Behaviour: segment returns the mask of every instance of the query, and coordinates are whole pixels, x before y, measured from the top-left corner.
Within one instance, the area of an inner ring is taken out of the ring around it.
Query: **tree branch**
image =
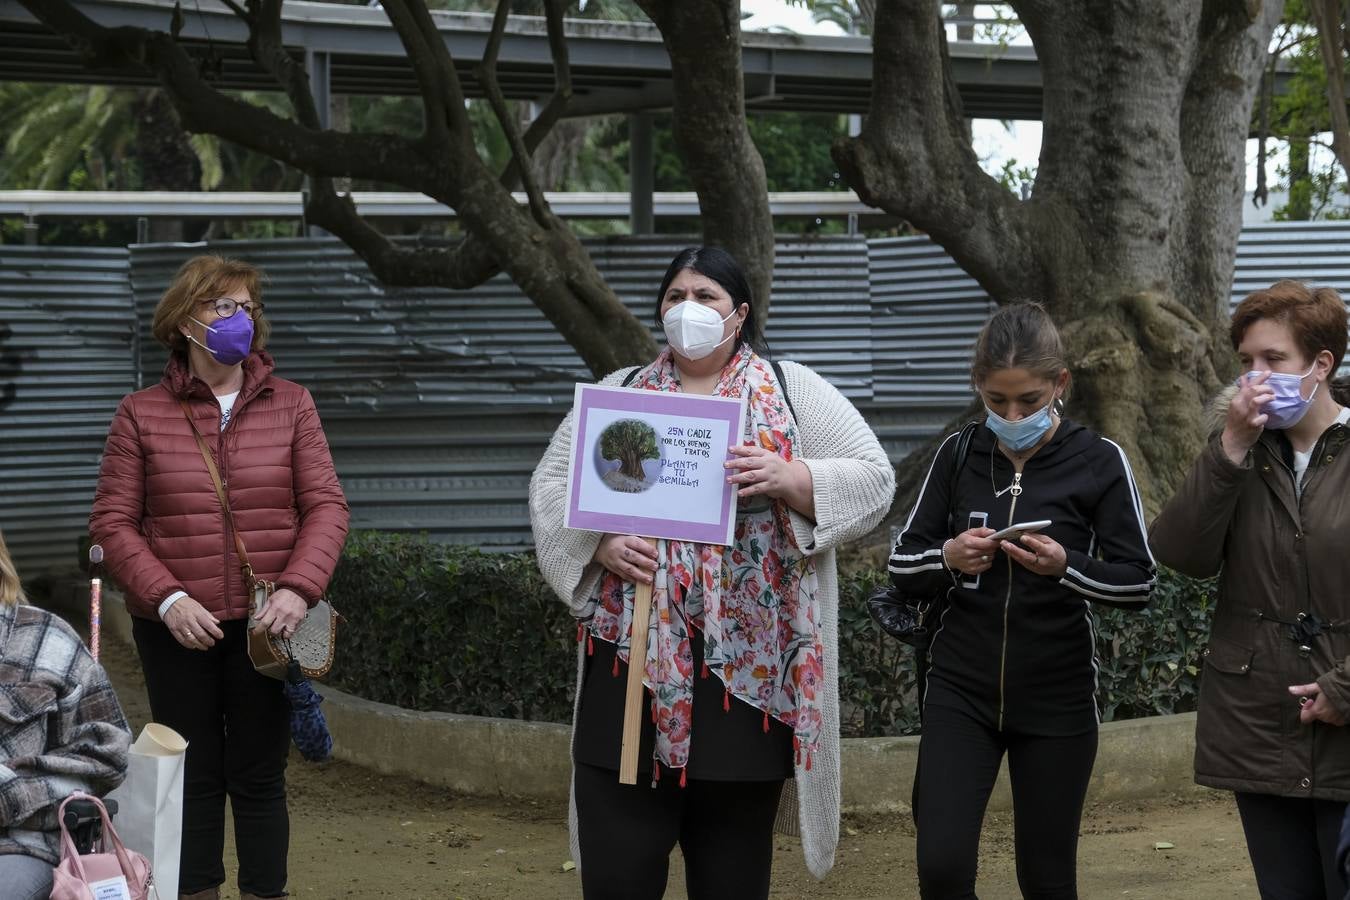
[[[434,19],[426,3],[408,3],[403,0],[389,0],[384,6],[396,5],[420,34],[422,43],[426,48],[443,85],[445,107],[444,112],[452,129],[464,136],[470,135],[472,128],[466,112],[466,101],[462,85],[446,44],[435,24]]]
[[[434,142],[438,143],[444,140],[449,130],[447,111],[450,105],[446,95],[447,81],[432,49],[405,3],[400,0],[388,0],[382,6],[398,34],[412,66],[420,87],[428,132]]]
[[[513,158],[518,163],[517,170],[533,216],[536,222],[543,227],[550,227],[551,216],[534,172],[530,152],[525,145],[517,123],[508,106],[497,77],[496,65],[505,26],[510,14],[510,0],[499,0],[483,59],[478,68],[480,79],[490,103],[511,148]]]
[[[1029,248],[1020,202],[982,170],[967,138],[948,58],[940,4],[931,0],[882,0],[878,3],[873,43],[874,80],[869,114],[860,137],[835,141],[832,153],[845,176],[863,201],[905,219],[930,234],[997,299],[1044,296],[1044,286]]]
[[[1268,204],[1269,199],[1267,180],[1268,143],[1271,133],[1271,112],[1273,101],[1274,82],[1277,72],[1279,56],[1271,52],[1268,65],[1262,72],[1261,83],[1259,88],[1260,98],[1258,148],[1256,171],[1257,181],[1253,194],[1253,206],[1258,207]]]
[[[225,95],[205,83],[194,61],[168,32],[132,28],[106,29],[82,14],[70,0],[22,0],[28,10],[74,46],[90,64],[157,76],[186,130],[211,133],[307,172],[314,177],[306,207],[309,218],[349,242],[381,280],[394,284],[421,284],[465,288],[479,283],[501,268],[570,343],[595,375],[604,374],[626,364],[650,359],[656,348],[649,328],[632,314],[606,284],[575,234],[549,213],[537,188],[533,189],[536,218],[520,208],[476,154],[471,127],[451,58],[425,4],[409,0],[393,12],[409,45],[423,49],[429,55],[418,62],[423,88],[433,74],[442,78],[448,134],[442,143],[428,133],[415,141],[392,135],[355,135],[318,129],[319,115],[303,68],[287,55],[281,39],[281,0],[252,0],[238,5],[249,25],[249,48],[256,61],[283,85],[296,113],[289,119]],[[452,250],[401,249],[358,216],[350,198],[339,196],[328,179],[340,175],[396,183],[453,206],[468,237]],[[517,129],[513,149],[527,162]],[[560,33],[560,7],[555,7],[554,37]],[[505,106],[497,87],[499,110]],[[498,46],[503,27],[496,28]]]
[[[420,175],[403,186],[423,191],[424,161],[412,143],[400,136],[383,134],[352,134],[311,128],[215,90],[203,80],[193,59],[165,32],[127,27],[110,29],[93,22],[66,0],[20,0],[28,11],[71,45],[92,69],[127,71],[155,75],[172,101],[186,131],[216,135],[317,176],[387,180],[391,171],[406,171]]]
[[[278,82],[288,97],[301,125],[311,130],[321,130],[321,120],[314,99],[308,76],[303,66],[294,60],[283,45],[281,30],[281,0],[248,0],[252,13],[246,20],[249,26],[249,36],[246,43],[255,62]]]
[[[482,284],[501,270],[488,248],[470,233],[458,245],[444,249],[423,247],[411,248],[398,246],[358,214],[350,195],[338,195],[327,178],[315,182],[308,196],[305,211],[307,220],[331,232],[354,250],[366,263],[379,280],[390,285],[409,286],[440,286],[463,290]]]
[[[552,130],[565,111],[573,95],[570,66],[563,21],[563,14],[566,0],[546,0],[547,31],[555,79],[555,90],[539,115],[531,122],[522,139],[527,152],[532,155]],[[502,184],[512,191],[519,184],[522,169],[520,160],[513,154],[500,178]]]

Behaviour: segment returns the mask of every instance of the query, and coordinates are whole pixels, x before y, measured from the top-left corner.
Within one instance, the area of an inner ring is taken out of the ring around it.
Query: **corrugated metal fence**
[[[467,292],[387,288],[340,242],[299,240],[220,244],[212,248],[251,260],[268,274],[263,297],[274,328],[270,347],[278,363],[277,374],[305,384],[315,395],[357,527],[422,531],[444,539],[501,547],[524,547],[530,541],[526,496],[529,477],[557,423],[570,405],[574,382],[590,376],[574,351],[505,276]],[[815,366],[858,403],[871,399],[867,246],[860,238],[785,242],[778,244],[769,341],[776,354]],[[596,266],[630,309],[644,321],[653,322],[659,278],[680,245],[667,239],[587,242]],[[202,249],[189,246],[132,247],[132,280],[143,329],[160,294],[181,262]],[[142,378],[147,385],[157,379],[166,356],[145,331]]]
[[[468,292],[386,288],[337,241],[288,240],[213,244],[205,248],[249,259],[268,273],[265,295],[279,374],[307,385],[318,402],[357,527],[423,531],[444,539],[508,548],[529,542],[526,488],[531,470],[570,401],[573,381],[589,377],[578,357],[507,279],[499,278]],[[158,380],[165,354],[148,334],[151,309],[179,264],[203,246],[165,245],[106,251],[0,247],[0,385],[15,381],[14,396],[0,395],[0,522],[25,569],[70,560],[85,523],[105,428],[121,393]],[[897,460],[965,406],[970,397],[966,369],[969,346],[993,305],[977,284],[925,237],[867,241],[841,237],[779,243],[768,339],[776,357],[799,360],[822,372],[861,408]],[[1350,292],[1350,224],[1320,223],[1247,228],[1242,235],[1233,292],[1235,299],[1282,276],[1296,275]],[[680,244],[672,238],[591,240],[587,246],[601,272],[639,318],[652,323],[658,278]],[[140,340],[130,340],[134,306]]]
[[[87,529],[87,517],[107,428],[118,403],[134,382],[134,312],[128,290],[129,260],[126,250],[15,247],[0,245],[0,524],[11,551],[24,571],[34,573],[50,565],[73,563],[77,558],[77,542]]]

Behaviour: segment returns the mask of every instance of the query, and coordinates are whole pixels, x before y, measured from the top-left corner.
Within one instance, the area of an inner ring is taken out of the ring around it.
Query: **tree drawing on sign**
[[[642,464],[647,460],[660,460],[660,452],[655,431],[650,425],[638,420],[627,419],[617,421],[606,427],[601,434],[598,446],[600,460],[619,463],[619,469],[606,472],[602,477],[606,484],[616,490],[631,493],[641,492],[650,486]]]

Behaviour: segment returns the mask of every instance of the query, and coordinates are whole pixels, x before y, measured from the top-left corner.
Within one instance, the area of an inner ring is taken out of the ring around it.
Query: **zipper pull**
[[[1014,476],[1014,482],[1010,489],[1010,493],[1014,498],[1019,497],[1023,490],[1020,484],[1022,473],[1017,471]]]

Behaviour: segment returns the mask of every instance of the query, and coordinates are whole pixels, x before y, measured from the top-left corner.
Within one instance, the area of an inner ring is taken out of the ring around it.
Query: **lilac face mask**
[[[1264,428],[1282,431],[1297,424],[1307,412],[1316,394],[1317,384],[1307,399],[1303,398],[1301,392],[1302,380],[1315,370],[1315,364],[1302,375],[1271,372],[1264,383],[1274,389],[1274,395],[1261,409],[1268,417]],[[1247,376],[1249,380],[1263,373],[1253,370]]]
[[[207,340],[205,346],[189,335],[188,339],[207,350],[218,363],[227,366],[237,365],[249,355],[254,334],[254,324],[250,315],[241,308],[228,318],[218,319],[214,326],[207,325],[193,318],[192,320],[207,330]]]

